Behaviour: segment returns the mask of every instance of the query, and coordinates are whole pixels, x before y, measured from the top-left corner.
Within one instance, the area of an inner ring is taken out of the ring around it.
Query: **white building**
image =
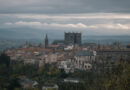
[[[78,79],[71,78],[68,78],[64,79],[64,82],[69,83],[79,83],[81,81]]]
[[[73,65],[74,61],[73,59],[66,59],[68,60],[60,61],[59,60],[58,67],[58,68],[63,69],[64,69],[65,72],[68,73],[72,72],[73,74],[74,70],[74,63]]]
[[[88,70],[92,68],[92,64],[94,60],[95,62],[96,51],[92,51],[84,50],[82,51],[80,51],[76,52],[74,57],[75,59],[74,63],[75,65],[76,70],[77,69],[84,70]]]
[[[65,48],[63,49],[66,50],[64,51],[71,50],[74,48],[74,45],[69,45]]]
[[[58,88],[59,88],[57,84],[44,84],[44,87],[43,85],[42,90],[58,90]]]

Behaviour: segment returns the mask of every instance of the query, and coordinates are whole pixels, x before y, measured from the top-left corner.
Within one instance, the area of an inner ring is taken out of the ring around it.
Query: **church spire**
[[[49,47],[48,46],[48,37],[46,33],[45,42],[45,48]]]

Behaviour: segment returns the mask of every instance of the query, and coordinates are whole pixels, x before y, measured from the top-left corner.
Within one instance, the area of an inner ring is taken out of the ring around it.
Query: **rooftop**
[[[82,50],[84,51],[79,51],[74,54],[77,56],[94,56],[94,55],[93,51],[92,51]]]

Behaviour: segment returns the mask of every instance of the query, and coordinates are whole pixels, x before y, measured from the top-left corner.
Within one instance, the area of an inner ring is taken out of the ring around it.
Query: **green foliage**
[[[9,90],[21,90],[21,88],[18,82],[19,79],[25,77],[38,81],[40,83],[48,82],[53,83],[57,83],[59,87],[59,90],[130,90],[130,86],[129,88],[130,82],[130,65],[129,58],[126,60],[118,60],[112,67],[112,69],[108,69],[102,68],[101,72],[100,73],[91,71],[77,71],[74,73],[67,74],[63,71],[65,70],[59,70],[55,65],[51,65],[47,64],[40,68],[37,68],[33,65],[25,65],[21,63],[22,64],[11,64],[10,66],[10,61],[9,57],[4,54],[3,54],[1,55],[0,56],[0,90],[4,90],[2,89]],[[79,78],[83,81],[82,82],[77,84],[73,83],[64,83],[63,80],[64,78]],[[40,90],[38,89],[29,89],[32,90]],[[101,65],[98,66],[102,67]],[[103,65],[104,66],[108,64]]]
[[[122,62],[117,62],[115,66],[112,70],[112,71],[106,73],[106,75],[104,81],[104,85],[106,90],[130,90],[130,86],[129,88],[130,82],[130,63],[127,61],[120,61]]]
[[[3,52],[0,56],[0,64],[4,64],[8,66],[10,65],[10,57],[8,56],[4,53]]]

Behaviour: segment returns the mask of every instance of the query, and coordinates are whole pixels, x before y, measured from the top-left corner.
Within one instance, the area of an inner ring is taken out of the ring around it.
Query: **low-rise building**
[[[72,50],[74,47],[74,45],[69,45],[64,48],[65,51],[70,50]]]
[[[57,62],[57,59],[58,55],[53,53],[51,53],[47,55],[46,54],[45,63],[49,63],[49,64]]]
[[[67,73],[71,73],[69,72],[73,73],[74,71],[74,63],[73,65],[74,61],[73,63],[74,60],[72,59],[66,59],[68,60],[60,61],[59,60],[58,67],[60,69],[65,69],[63,70]]]
[[[45,84],[42,86],[42,90],[58,90],[58,88],[59,88],[57,84],[47,83],[49,84]]]
[[[71,78],[68,78],[64,79],[64,82],[69,83],[79,83],[81,81],[79,79]]]
[[[22,88],[26,89],[27,88],[35,88],[39,86],[37,85],[39,85],[37,81],[34,81],[27,78],[22,78],[19,82],[22,87]]]

